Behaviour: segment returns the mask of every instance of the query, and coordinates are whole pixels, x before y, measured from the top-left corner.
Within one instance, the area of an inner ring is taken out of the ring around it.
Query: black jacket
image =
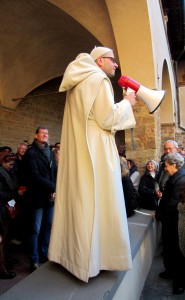
[[[18,191],[18,184],[17,179],[15,175],[11,169],[10,171],[6,170],[1,164],[0,169],[0,204],[4,203],[5,204],[9,201],[13,199],[16,200],[19,198]]]
[[[157,208],[157,202],[158,200],[155,194],[155,189],[156,177],[154,178],[152,177],[148,171],[146,171],[144,175],[141,177],[138,191],[140,196],[140,207],[143,208],[147,209],[154,210]],[[157,176],[157,172],[156,175]]]
[[[25,195],[28,200],[34,208],[42,208],[47,207],[51,205],[50,194],[55,192],[56,186],[57,166],[52,152],[49,148],[50,154],[50,161],[39,147],[36,141],[34,140],[31,147],[28,149],[22,159],[21,172],[21,184],[27,187],[26,195]]]
[[[0,223],[2,219],[3,220],[7,220],[8,218],[7,210],[5,206],[6,203],[7,205],[7,202],[13,199],[17,202],[19,201],[18,186],[17,178],[13,172],[13,170],[9,170],[5,169],[1,164],[0,169]],[[0,233],[1,235],[1,230]]]
[[[162,221],[160,222],[167,221],[178,222],[178,211],[177,207],[180,199],[179,200],[179,195],[181,190],[181,186],[185,184],[185,169],[181,167],[174,175],[170,176],[168,181],[167,181],[164,189],[162,198],[159,204],[159,206],[156,212],[156,219]]]
[[[132,216],[135,212],[134,211],[139,205],[139,197],[138,193],[133,184],[129,176],[123,176],[122,179],[122,183],[124,195],[126,211],[127,217],[128,217]]]

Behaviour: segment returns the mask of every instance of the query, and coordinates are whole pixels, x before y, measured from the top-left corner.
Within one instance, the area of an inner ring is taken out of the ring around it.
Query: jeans
[[[31,263],[39,263],[39,258],[40,256],[47,257],[49,243],[51,230],[53,215],[54,206],[49,207],[45,208],[34,209],[32,214],[31,235],[30,243],[31,241],[30,250],[30,257]]]

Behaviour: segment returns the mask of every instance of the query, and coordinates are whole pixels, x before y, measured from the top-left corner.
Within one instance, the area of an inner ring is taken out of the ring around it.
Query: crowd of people
[[[40,263],[46,262],[48,260],[47,256],[52,222],[56,183],[58,156],[60,149],[60,143],[56,143],[52,148],[48,143],[48,129],[42,126],[36,129],[35,138],[32,144],[28,145],[23,142],[18,145],[16,154],[13,153],[11,147],[7,146],[0,147],[0,279],[11,279],[17,275],[12,271],[15,261],[10,250],[12,243],[18,245],[24,243],[30,262],[30,271],[34,271],[38,268]],[[9,211],[13,212],[10,215]]]
[[[122,173],[122,181],[125,198],[125,203],[128,217],[132,216],[136,209],[144,208],[150,211],[157,221],[161,222],[162,228],[161,236],[162,238],[164,271],[159,274],[159,277],[167,280],[172,278],[172,286],[173,294],[182,294],[185,289],[185,204],[185,161],[184,148],[179,148],[178,143],[173,140],[167,140],[164,144],[164,152],[159,163],[152,159],[146,162],[144,174],[141,176],[134,161],[127,159],[125,153],[120,155],[120,161]],[[139,197],[136,197],[136,191],[138,191]],[[136,176],[132,177],[135,172]],[[124,175],[123,172],[123,165],[124,167]],[[137,179],[137,186],[136,183],[136,177]],[[125,167],[127,171],[125,173]],[[135,194],[133,191],[135,188]]]
[[[27,246],[30,263],[31,271],[36,270],[40,263],[46,262],[52,222],[56,183],[57,170],[60,148],[60,143],[56,143],[52,148],[48,144],[48,130],[44,127],[40,127],[36,130],[34,142],[29,146],[23,142],[18,146],[16,154],[12,153],[11,147],[7,146],[0,147],[0,263],[0,279],[11,279],[17,275],[12,271],[13,259],[9,250],[9,246],[10,242],[16,244],[23,243]],[[182,154],[176,141],[170,140],[164,143],[164,152],[159,163],[152,159],[145,163],[145,171],[143,175],[139,172],[135,161],[126,158],[126,149],[120,156],[120,171],[125,202],[127,217],[131,217],[135,212],[135,210],[143,208],[155,213],[155,218],[162,223],[162,234],[163,256],[165,270],[158,275],[165,279],[173,279],[173,293],[178,294],[184,291],[185,247],[185,232],[184,228],[185,220],[185,158]],[[19,214],[15,219],[11,219],[7,212],[6,205],[15,205],[15,202],[19,208]]]

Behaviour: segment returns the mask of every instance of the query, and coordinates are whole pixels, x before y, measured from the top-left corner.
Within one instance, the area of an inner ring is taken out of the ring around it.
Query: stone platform
[[[158,222],[154,221],[148,211],[142,210],[128,219],[129,230],[133,263],[133,269],[126,272],[113,272],[103,271],[96,277],[90,279],[88,283],[81,282],[67,271],[61,266],[52,262],[48,262],[43,265],[1,296],[1,300],[74,300],[95,300],[100,299],[113,300],[137,300],[139,299],[152,262],[153,257],[160,237],[160,226]]]

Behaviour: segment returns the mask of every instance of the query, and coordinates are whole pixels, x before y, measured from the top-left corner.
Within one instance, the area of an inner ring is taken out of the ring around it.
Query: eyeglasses
[[[100,57],[103,58],[107,58],[111,60],[113,62],[111,63],[117,64],[116,59],[112,57]]]

